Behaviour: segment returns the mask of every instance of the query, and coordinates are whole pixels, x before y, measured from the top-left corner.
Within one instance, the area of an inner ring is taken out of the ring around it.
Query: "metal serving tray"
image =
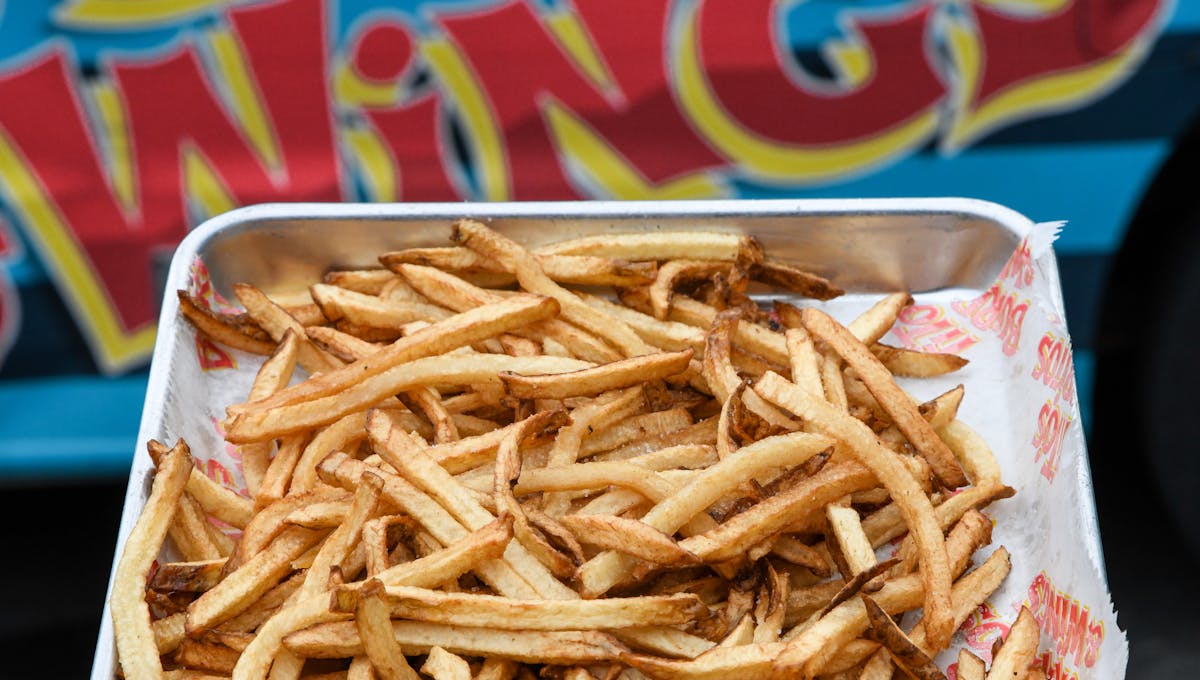
[[[967,198],[907,199],[617,202],[443,203],[418,204],[279,204],[244,207],[214,218],[192,231],[176,250],[164,285],[167,292],[188,288],[189,269],[198,256],[206,263],[215,289],[230,299],[235,282],[250,282],[269,293],[300,290],[332,268],[379,266],[375,256],[390,249],[447,244],[453,220],[474,216],[519,241],[530,246],[592,234],[646,230],[703,230],[748,232],[758,238],[772,256],[830,276],[852,294],[906,289],[918,293],[951,288],[984,291],[1033,225],[1029,219],[1001,205]],[[179,411],[165,405],[199,399],[203,396],[171,394],[168,372],[179,352],[189,351],[170,330],[182,323],[175,294],[164,295],[158,334],[113,564],[149,494],[152,465],[142,446],[149,439],[177,436],[182,426],[174,421]],[[107,596],[91,676],[96,680],[112,678],[116,662]],[[1054,290],[1058,291],[1056,270],[1050,271]],[[1054,301],[1061,314],[1061,298]]]

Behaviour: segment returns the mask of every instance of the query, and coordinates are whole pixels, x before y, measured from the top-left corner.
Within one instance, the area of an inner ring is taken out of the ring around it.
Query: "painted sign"
[[[155,298],[150,265],[202,219],[242,204],[275,201],[377,201],[694,198],[736,195],[736,181],[791,188],[832,183],[869,172],[932,145],[948,155],[1015,121],[1085,105],[1125,80],[1155,40],[1166,9],[1166,0],[912,0],[841,13],[838,34],[812,46],[793,43],[786,19],[798,4],[765,0],[601,0],[436,2],[344,16],[352,3],[315,0],[236,2],[209,0],[78,0],[60,5],[50,18],[56,28],[106,42],[94,64],[84,65],[73,42],[52,35],[0,64],[0,193],[75,314],[103,371],[118,371],[146,360],[153,341]],[[140,50],[134,37],[177,28],[171,39]],[[822,73],[802,66],[796,51],[819,50]]]

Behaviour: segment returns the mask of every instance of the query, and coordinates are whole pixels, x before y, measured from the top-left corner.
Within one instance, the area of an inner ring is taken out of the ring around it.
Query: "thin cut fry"
[[[582,543],[596,546],[603,549],[617,551],[656,564],[675,565],[699,561],[695,555],[682,548],[668,535],[640,521],[608,515],[569,515],[560,520]]]
[[[146,580],[166,535],[187,482],[192,466],[190,452],[185,442],[181,440],[160,459],[149,497],[127,540],[116,570],[110,600],[114,634],[121,669],[127,679],[161,677],[162,667],[151,626],[150,615],[144,592]]]
[[[511,372],[502,372],[500,376],[507,393],[514,397],[530,399],[562,399],[578,396],[591,395],[641,384],[646,381],[658,380],[679,374],[686,368],[693,355],[693,350],[687,349],[677,352],[663,352],[640,356],[577,371],[547,375],[523,375]]]
[[[1039,640],[1039,628],[1036,619],[1028,608],[1023,606],[1016,620],[1011,627],[1000,650],[995,655],[986,680],[999,680],[1022,677],[1029,668],[1036,656]]]
[[[824,313],[814,309],[806,309],[801,313],[806,326],[811,333],[831,346],[857,373],[897,426],[912,444],[930,464],[938,477],[949,489],[965,485],[967,481],[955,457],[919,413],[910,398],[896,384],[892,376],[865,346],[856,341],[850,332]]]
[[[941,530],[934,516],[932,505],[895,454],[880,445],[868,428],[859,421],[838,411],[772,373],[766,375],[755,388],[764,398],[790,411],[824,432],[846,443],[854,456],[870,469],[891,494],[902,514],[920,550],[920,567],[925,589],[925,607],[932,639],[940,643],[948,640],[951,633],[949,566]],[[777,661],[781,667],[794,666],[798,661],[794,655],[786,654]]]
[[[434,646],[430,650],[425,663],[422,667],[422,672],[436,680],[471,680],[471,674],[469,665],[465,659],[449,652],[438,646]]]
[[[389,609],[383,598],[383,584],[377,580],[372,579],[360,590],[356,614],[356,621],[366,654],[374,667],[375,671],[382,680],[418,680],[419,676],[408,663],[391,630]]]

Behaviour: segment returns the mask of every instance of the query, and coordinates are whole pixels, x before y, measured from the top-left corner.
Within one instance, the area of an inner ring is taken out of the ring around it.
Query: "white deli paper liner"
[[[1118,628],[1110,594],[1106,588],[1068,336],[1056,281],[1049,276],[1053,255],[1050,246],[1062,224],[1038,224],[1012,256],[998,278],[987,291],[957,289],[918,295],[883,342],[901,347],[958,353],[971,361],[963,370],[939,378],[899,381],[919,400],[929,399],[961,383],[967,387],[959,417],[988,441],[1001,467],[1004,482],[1018,491],[1014,498],[995,503],[985,512],[996,521],[992,544],[975,557],[978,563],[999,545],[1007,547],[1012,556],[1012,570],[1002,587],[956,632],[951,648],[936,660],[955,680],[957,651],[964,646],[990,663],[993,642],[1006,635],[1022,604],[1029,607],[1042,627],[1041,660],[1050,679],[1107,679],[1124,677],[1128,653],[1126,635]],[[197,350],[174,355],[163,416],[165,441],[186,438],[201,469],[211,477],[245,494],[238,449],[224,441],[220,425],[227,405],[243,402],[263,358],[222,347],[198,337],[188,323],[171,324],[179,346]],[[820,306],[845,323],[872,304],[878,295],[848,295]],[[236,308],[212,289],[204,263],[193,264],[190,288],[214,309]],[[895,551],[898,541],[882,550]]]

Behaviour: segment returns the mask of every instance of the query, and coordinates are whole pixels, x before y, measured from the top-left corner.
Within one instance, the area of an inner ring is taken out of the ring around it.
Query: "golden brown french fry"
[[[814,309],[806,309],[801,313],[807,329],[816,337],[826,343],[853,368],[897,426],[922,456],[927,460],[942,483],[950,489],[965,485],[967,481],[955,457],[920,414],[915,405],[904,391],[896,385],[893,377],[874,355],[846,329],[826,314]]]
[[[493,304],[505,298],[500,293],[479,288],[457,277],[433,268],[405,264],[397,267],[401,274],[420,292],[443,306],[462,312],[487,304]],[[553,341],[578,358],[599,363],[604,363],[619,359],[622,355],[596,336],[561,320],[552,318],[509,330],[514,334],[544,342]]]
[[[249,411],[260,411],[332,395],[361,381],[413,360],[449,352],[554,315],[558,312],[558,304],[553,300],[538,296],[519,295],[463,312],[406,336],[368,358],[349,364],[345,368],[315,377],[270,396],[230,410],[232,415]]]
[[[350,270],[335,270],[327,272],[322,279],[324,283],[337,286],[360,293],[371,295],[378,295],[386,284],[395,278],[395,274],[385,269],[352,269]]]
[[[848,578],[855,576],[873,567],[877,562],[874,550],[862,527],[858,512],[851,508],[830,505],[825,508],[826,517],[837,543],[838,552],[845,560],[850,572],[842,575]]]
[[[383,495],[387,501],[413,518],[443,545],[448,545],[469,537],[469,531],[435,500],[403,478],[380,470],[379,474],[384,480]],[[476,565],[475,571],[483,581],[502,594],[523,599],[534,599],[538,594],[510,565],[501,560],[488,560]],[[340,452],[329,455],[317,470],[325,482],[345,487],[353,488],[366,465]],[[478,524],[476,528],[482,528],[493,520],[488,519]],[[394,570],[404,565],[395,565]],[[480,509],[485,515],[487,510]]]
[[[449,652],[438,646],[434,646],[430,650],[421,671],[435,680],[471,680],[471,674],[469,665],[465,659]]]
[[[499,375],[509,395],[520,398],[533,399],[563,399],[571,397],[592,395],[642,384],[643,382],[663,379],[679,374],[686,368],[694,353],[690,348],[677,352],[662,352],[644,355],[577,371],[547,375],[532,375],[503,372]]]
[[[341,361],[320,350],[308,340],[304,330],[304,325],[280,306],[272,301],[261,290],[246,284],[235,284],[234,289],[239,301],[246,307],[247,313],[253,319],[276,341],[280,341],[287,330],[292,330],[298,337],[299,343],[297,361],[310,374],[314,374],[338,369],[343,365]]]
[[[847,328],[859,341],[868,346],[874,344],[887,333],[894,324],[900,312],[906,307],[912,304],[912,298],[908,293],[898,292],[886,296],[873,305],[870,309],[849,323]]]
[[[766,260],[753,266],[750,270],[751,278],[806,297],[821,300],[828,300],[843,295],[845,291],[823,277],[781,262]]]
[[[367,295],[327,284],[314,284],[310,289],[312,296],[329,320],[345,320],[354,324],[376,328],[398,328],[412,321],[432,322],[447,319],[452,313],[444,308],[422,302],[386,300],[372,295]]]
[[[1023,606],[1016,620],[1012,625],[1004,642],[994,657],[987,675],[987,680],[997,680],[1023,677],[1036,657],[1040,635],[1037,621],[1030,610]]]
[[[790,328],[785,332],[785,336],[790,360],[790,366],[793,380],[798,386],[815,394],[823,394],[823,387],[821,377],[821,357],[816,351],[811,339],[806,330],[802,326],[794,328]]]
[[[527,433],[535,433],[544,429],[544,424],[555,420],[558,414],[550,411],[542,411],[523,421],[524,427],[511,431],[499,445],[493,480],[492,497],[497,511],[512,515],[514,535],[521,545],[554,575],[560,578],[570,578],[574,573],[578,555],[557,550],[541,533],[534,529],[514,493],[513,488],[521,473],[522,465],[520,446]]]
[[[890,616],[870,596],[862,595],[862,600],[865,606],[870,623],[868,637],[881,643],[889,652],[894,660],[906,674],[919,680],[944,680],[945,676],[936,665],[931,658],[909,639]]]
[[[217,560],[225,557],[205,527],[207,523],[203,513],[198,504],[185,492],[178,500],[178,508],[168,532],[171,542],[187,561]]]
[[[491,595],[445,592],[405,586],[390,586],[380,592],[380,596],[392,618],[482,629],[544,631],[603,630],[660,625],[680,625],[706,617],[709,611],[695,595],[681,593],[668,596],[642,596],[593,600],[517,600]],[[360,605],[367,593],[363,587],[357,590]]]
[[[547,276],[531,253],[519,245],[478,222],[471,220],[460,220],[454,224],[454,240],[483,255],[494,258],[514,273],[524,289],[537,294],[553,297],[560,303],[562,318],[606,340],[616,347],[628,358],[653,352],[654,348],[646,344],[623,322],[590,307],[574,294],[564,289]]]
[[[372,578],[358,593],[358,602],[356,610],[356,622],[365,652],[375,669],[377,675],[384,680],[418,680],[419,676],[408,663],[400,647],[392,633],[389,608],[383,597],[383,584]]]
[[[225,562],[224,559],[190,562],[169,562],[158,564],[149,582],[149,588],[166,592],[189,592],[198,593],[206,591],[215,585],[221,579],[221,570]]]
[[[184,639],[176,650],[172,658],[175,663],[182,666],[209,672],[226,675],[232,672],[238,657],[238,652],[223,645]]]
[[[850,451],[890,492],[921,552],[920,567],[925,589],[925,609],[932,639],[940,643],[948,639],[951,633],[949,565],[942,533],[927,497],[894,453],[883,447],[865,425],[795,386],[771,372],[763,377],[754,388],[761,396],[793,413],[821,431],[846,443]],[[803,662],[797,654],[788,653],[779,660],[780,667],[795,667]]]
[[[284,334],[277,348],[259,369],[247,399],[249,401],[264,399],[285,388],[291,379],[297,360],[299,348],[299,338],[290,328]],[[240,446],[243,473],[250,496],[256,498],[269,465],[273,446],[273,442],[265,441]]]
[[[698,558],[683,548],[670,536],[640,521],[609,515],[569,515],[561,518],[561,522],[583,543],[622,553],[656,564],[675,565],[699,562]]]
[[[468,656],[493,656],[525,662],[564,665],[586,664],[616,660],[625,649],[610,636],[596,631],[503,631],[407,621],[392,621],[393,633],[407,655],[426,654],[435,645],[456,653]],[[362,653],[362,643],[353,622],[336,622],[315,625],[285,637],[285,645],[299,655],[312,658],[346,658]]]
[[[964,648],[960,650],[957,661],[957,678],[960,680],[985,680],[985,665],[983,661],[968,650]]]
[[[925,352],[889,346],[878,342],[869,346],[870,350],[891,373],[897,376],[923,378],[934,377],[953,372],[967,365],[968,360],[953,354]]]
[[[1000,485],[1000,468],[989,446],[976,432],[956,418],[938,429],[937,433],[959,460],[971,479],[972,484],[979,486]]]
[[[293,493],[301,493],[313,489],[317,482],[316,466],[330,453],[336,450],[343,450],[365,438],[366,412],[355,412],[347,415],[330,424],[319,432],[307,443],[295,464],[288,489]]]
[[[654,280],[656,267],[654,262],[625,262],[618,259],[592,256],[540,255],[535,254],[535,258],[548,277],[560,283],[587,285],[633,286],[647,284]],[[448,248],[416,248],[382,254],[379,259],[386,266],[396,271],[401,264],[413,264],[450,271],[481,272],[492,274],[505,274],[505,270],[500,264],[469,249],[452,247]]]
[[[578,238],[549,245],[536,249],[537,254],[572,255],[588,255],[633,261],[644,260],[668,260],[686,258],[705,260],[734,260],[746,245],[747,236],[731,232],[676,232],[655,231],[642,233],[610,234]]]
[[[742,448],[737,456],[729,457],[708,468],[686,485],[654,507],[640,520],[663,533],[673,534],[695,516],[734,488],[774,467],[789,467],[798,465],[831,446],[834,441],[823,436],[804,433],[792,433],[768,438]],[[606,552],[598,555],[580,568],[578,578],[585,597],[596,597],[606,592],[630,573],[633,564],[626,558],[614,552]]]
[[[160,656],[168,654],[176,650],[186,637],[184,628],[185,614],[180,612],[164,618],[153,621],[151,625],[153,633],[155,645]]]
[[[304,433],[290,435],[281,439],[276,452],[266,470],[255,498],[255,504],[257,508],[261,508],[279,500],[287,494],[295,468],[309,440]]]
[[[178,294],[180,312],[198,331],[212,340],[233,348],[253,354],[270,355],[275,349],[275,344],[264,337],[258,337],[248,333],[246,324],[238,324],[236,319],[210,311],[199,299],[181,290]]]
[[[128,678],[152,678],[161,676],[162,670],[144,591],[147,578],[171,524],[192,468],[191,455],[186,443],[181,440],[159,460],[149,497],[126,542],[116,569],[109,603],[118,658],[123,674]]]
[[[664,320],[668,315],[676,284],[683,280],[705,279],[719,273],[728,273],[733,263],[719,261],[678,259],[666,262],[659,269],[657,276],[647,290],[654,317],[659,320]]]
[[[471,385],[500,382],[499,374],[504,371],[530,374],[574,371],[590,367],[589,363],[567,358],[547,356],[529,357],[512,357],[505,355],[477,354],[460,357],[454,356],[428,357],[414,360],[368,378],[338,394],[237,416],[227,427],[226,439],[233,442],[259,441],[327,424],[347,415],[373,406],[399,392],[430,385],[445,384]]]
[[[611,395],[599,397],[590,404],[574,409],[570,414],[570,423],[558,432],[547,458],[546,467],[551,468],[574,464],[580,457],[584,437],[598,430],[608,433],[612,422],[642,407],[644,401],[641,388],[630,388]],[[565,494],[550,493],[543,498],[543,510],[552,517],[560,517],[567,512],[571,499]]]
[[[233,617],[281,581],[291,568],[291,561],[306,551],[324,536],[324,532],[292,527],[283,531],[266,549],[252,557],[213,588],[204,593],[188,607],[187,630],[189,636],[196,636]]]

